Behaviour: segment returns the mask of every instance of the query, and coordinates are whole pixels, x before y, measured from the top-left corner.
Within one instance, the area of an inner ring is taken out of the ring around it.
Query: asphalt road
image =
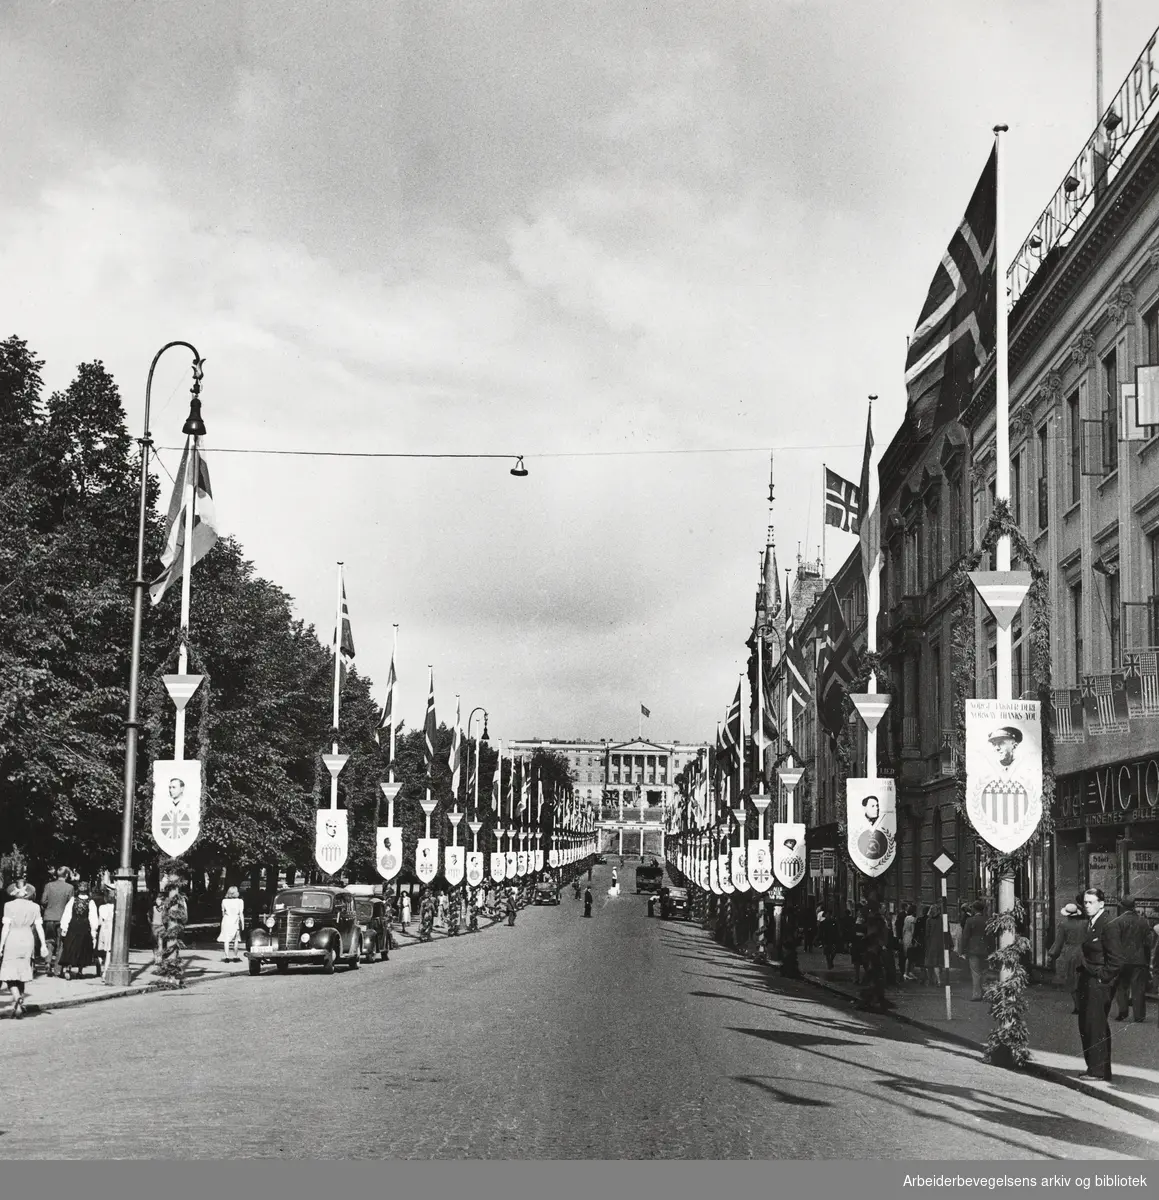
[[[388,963],[327,977],[306,971],[222,980],[185,991],[116,1000],[0,1024],[0,1156],[9,1158],[324,1157],[365,1158],[978,1158],[1159,1157],[1159,1125],[1058,1086],[988,1067],[975,1054],[879,1016],[860,1014],[807,984],[787,982],[726,952],[691,923],[648,920],[643,897],[606,898],[609,868],[599,868],[595,917],[587,921],[568,891],[561,906],[525,909],[515,925],[397,952]]]

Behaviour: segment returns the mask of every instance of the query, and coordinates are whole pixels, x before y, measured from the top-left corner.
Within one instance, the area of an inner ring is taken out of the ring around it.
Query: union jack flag
[[[339,656],[340,687],[344,686],[347,675],[354,664],[355,652],[348,606],[343,579],[341,587],[341,602],[340,619],[335,631],[335,653]]]
[[[861,488],[825,467],[825,523],[845,531],[859,533],[862,497]]]
[[[189,815],[182,810],[175,814],[165,814],[160,821],[160,828],[167,839],[180,840],[189,834],[191,827],[191,821]]]

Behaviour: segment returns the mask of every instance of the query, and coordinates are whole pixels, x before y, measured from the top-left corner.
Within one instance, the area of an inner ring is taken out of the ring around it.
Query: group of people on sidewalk
[[[18,1020],[25,1014],[26,984],[34,980],[38,947],[45,964],[45,973],[69,980],[80,975],[91,965],[98,977],[102,976],[111,944],[115,908],[112,894],[103,888],[92,888],[85,880],[75,879],[68,867],[59,867],[43,890],[38,904],[35,890],[24,877],[17,877],[6,890],[7,899],[0,922],[0,983],[7,987],[14,1003],[10,1016]]]

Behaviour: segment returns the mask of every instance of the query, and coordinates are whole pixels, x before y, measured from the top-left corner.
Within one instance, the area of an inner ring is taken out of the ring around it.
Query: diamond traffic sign
[[[945,876],[955,867],[956,861],[946,850],[942,849],[940,853],[934,858],[930,860],[932,866],[940,875]]]

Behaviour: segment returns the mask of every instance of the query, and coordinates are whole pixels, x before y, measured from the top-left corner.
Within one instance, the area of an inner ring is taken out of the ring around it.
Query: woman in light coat
[[[22,881],[9,886],[8,893],[11,898],[4,906],[0,935],[0,982],[7,986],[13,1001],[11,1019],[20,1019],[24,1016],[25,984],[33,979],[32,959],[37,943],[37,935],[42,952],[47,953],[47,941],[39,907],[34,900],[36,890]]]
[[[239,896],[239,889],[231,885],[221,903],[222,919],[217,941],[223,945],[223,962],[241,962],[239,951],[244,921],[244,902]]]
[[[104,888],[98,900],[97,909],[98,924],[97,951],[98,964],[102,978],[111,948],[115,913],[114,892]]]
[[[902,941],[905,954],[905,971],[904,978],[908,980],[915,980],[919,977],[914,972],[915,961],[912,952],[915,939],[917,920],[915,908],[912,904],[908,906],[903,924]]]
[[[408,927],[412,918],[411,897],[409,891],[402,893],[401,902],[401,916],[400,920],[401,926],[401,930],[405,935],[409,932]]]

